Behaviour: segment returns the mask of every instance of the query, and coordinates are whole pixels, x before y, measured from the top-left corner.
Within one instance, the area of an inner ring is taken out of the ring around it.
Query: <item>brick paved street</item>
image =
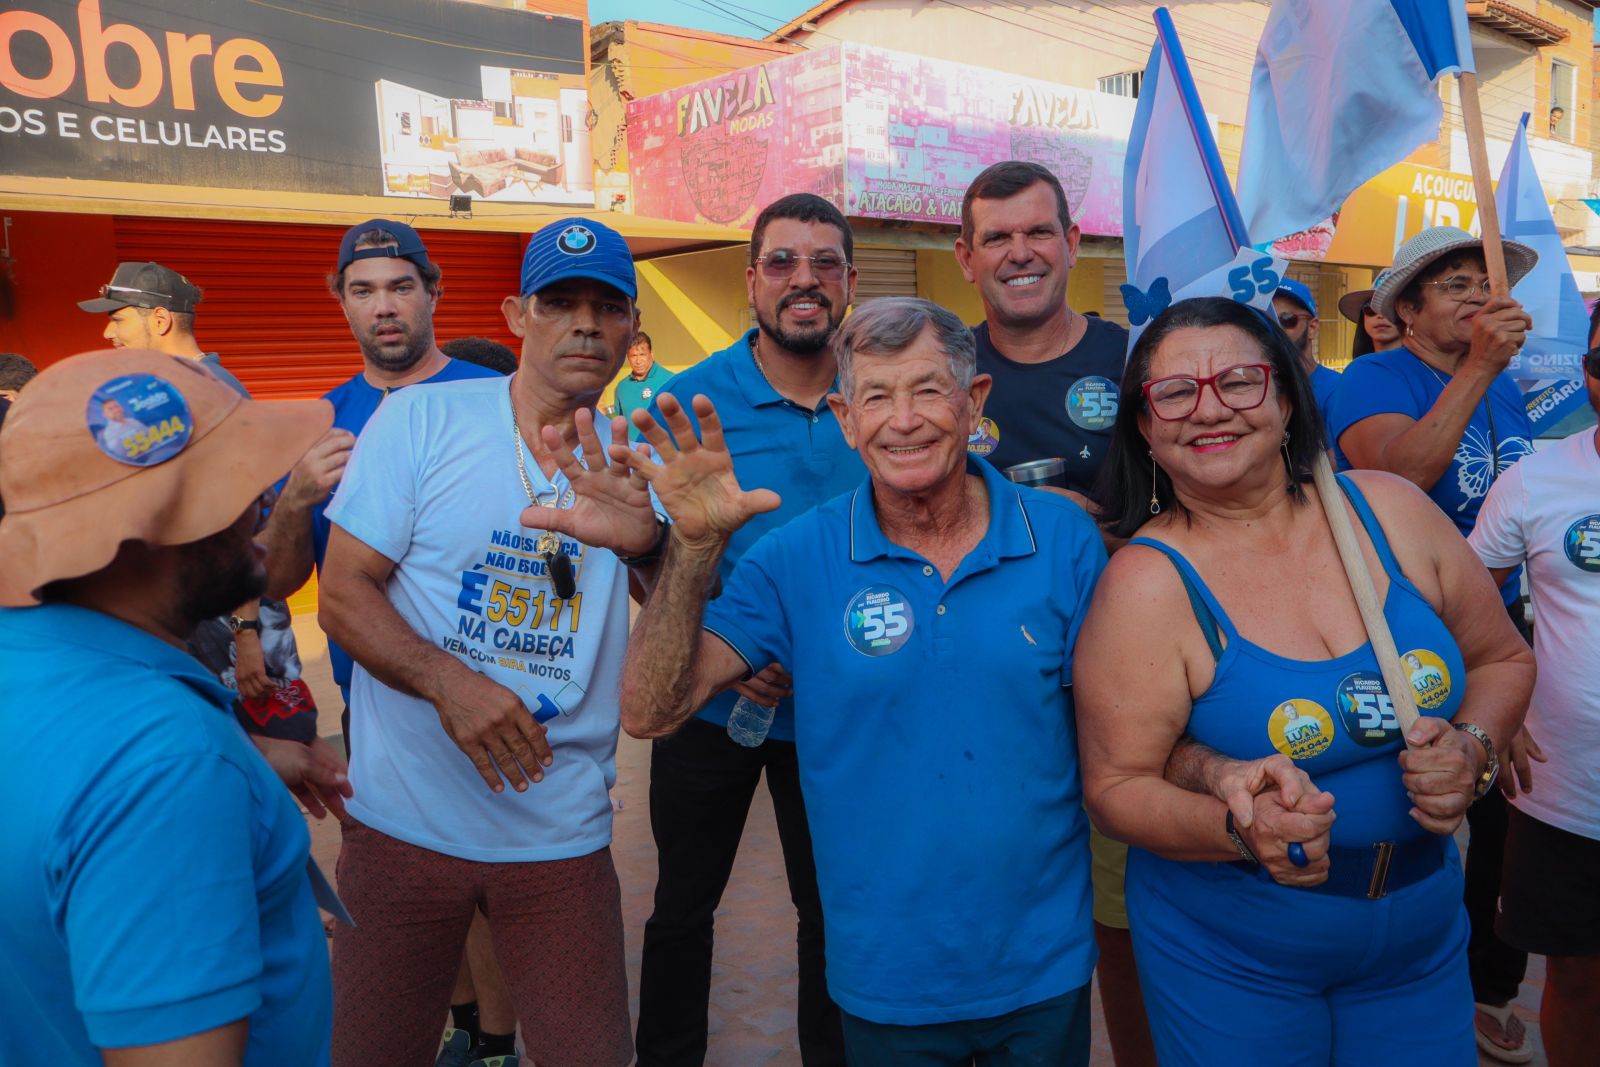
[[[759,789],[733,876],[717,916],[716,945],[710,1018],[709,1067],[800,1067],[794,1020],[796,986],[793,908],[789,900],[770,800]],[[655,854],[648,821],[648,768],[650,745],[623,736],[619,747],[613,851],[622,887],[630,984],[635,1010],[643,925],[650,912],[655,875]],[[340,701],[326,666],[325,641],[309,614],[294,620],[308,679],[323,710],[320,733],[337,735]],[[1543,981],[1543,960],[1535,957],[1516,1007],[1531,1030],[1537,1032],[1538,993]],[[313,825],[313,849],[331,878],[338,849],[338,827],[331,822]],[[1112,1062],[1095,1001],[1092,1067],[1111,1067]],[[1532,1063],[1541,1067],[1547,1063],[1541,1051]],[[1479,1063],[1491,1067],[1497,1062],[1484,1057]]]

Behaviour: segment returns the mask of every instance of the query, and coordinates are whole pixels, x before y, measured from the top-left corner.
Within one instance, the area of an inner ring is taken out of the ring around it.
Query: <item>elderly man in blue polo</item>
[[[737,484],[711,401],[694,397],[701,438],[672,396],[659,399],[666,430],[644,414],[633,417],[661,459],[629,455],[674,521],[663,569],[629,644],[621,700],[623,726],[636,737],[660,737],[678,728],[715,692],[771,663],[787,664],[794,678],[797,752],[825,917],[830,992],[843,1011],[847,1053],[853,1064],[1008,1062],[1088,1064],[1090,976],[1094,962],[1086,817],[1083,813],[1070,682],[1072,646],[1106,556],[1093,524],[1071,500],[1011,484],[966,451],[991,383],[976,372],[973,336],[955,315],[924,300],[885,297],[847,318],[835,339],[841,392],[827,399],[870,474],[857,488],[773,531],[750,548],[715,601],[707,603],[728,538],[753,516],[779,505],[772,491]]]

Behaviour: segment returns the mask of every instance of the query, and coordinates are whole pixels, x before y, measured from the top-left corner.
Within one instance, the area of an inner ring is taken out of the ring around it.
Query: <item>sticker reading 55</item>
[[[861,590],[850,602],[845,612],[844,625],[846,638],[856,651],[869,656],[885,656],[899,650],[906,642],[914,627],[914,616],[906,597],[892,586],[875,585]]]

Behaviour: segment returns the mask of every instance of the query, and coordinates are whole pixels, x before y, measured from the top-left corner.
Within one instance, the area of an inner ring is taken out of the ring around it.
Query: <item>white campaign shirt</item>
[[[365,428],[327,515],[331,522],[396,563],[386,590],[389,601],[417,634],[518,694],[535,717],[545,717],[554,763],[523,793],[490,791],[465,754],[447,736],[431,703],[391,690],[356,663],[351,685],[351,816],[382,833],[444,854],[476,861],[509,862],[560,859],[585,855],[609,844],[618,728],[618,688],[628,629],[627,580],[613,553],[562,538],[576,572],[576,593],[569,603],[558,600],[534,544],[543,531],[521,527],[518,514],[530,504],[518,474],[507,380],[491,377],[399,391],[387,397]],[[528,455],[527,473],[542,501],[570,491],[559,471],[552,483]],[[608,444],[609,423],[597,417],[596,432]]]
[[[1537,678],[1526,726],[1550,762],[1533,766],[1534,788],[1512,801],[1519,809],[1545,823],[1593,839],[1600,839],[1600,659],[1595,656],[1595,633],[1600,630],[1600,462],[1593,429],[1586,429],[1518,462],[1499,476],[1486,498],[1468,542],[1489,567],[1508,567],[1526,562],[1534,612]]]

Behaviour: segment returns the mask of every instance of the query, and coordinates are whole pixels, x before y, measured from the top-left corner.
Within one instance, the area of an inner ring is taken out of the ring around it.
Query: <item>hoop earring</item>
[[[1284,458],[1288,479],[1286,487],[1287,492],[1293,493],[1296,487],[1296,481],[1293,463],[1289,450],[1290,436],[1289,430],[1284,431],[1281,446],[1281,451]]]
[[[1156,486],[1156,479],[1159,469],[1153,456],[1153,450],[1149,450],[1149,454],[1152,460],[1152,488],[1149,507],[1150,514],[1153,516],[1158,515],[1162,509],[1157,495]]]

